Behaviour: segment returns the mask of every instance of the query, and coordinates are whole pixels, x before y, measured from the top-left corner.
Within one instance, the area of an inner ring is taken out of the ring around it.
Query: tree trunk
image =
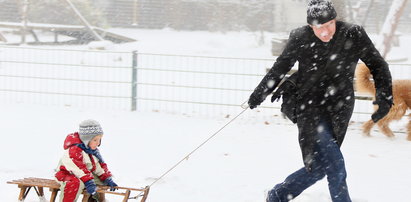
[[[377,47],[381,54],[384,58],[386,57],[391,48],[392,43],[391,42],[395,34],[396,29],[401,16],[404,10],[407,0],[394,0],[388,13],[384,23],[380,34],[382,37],[382,41]]]

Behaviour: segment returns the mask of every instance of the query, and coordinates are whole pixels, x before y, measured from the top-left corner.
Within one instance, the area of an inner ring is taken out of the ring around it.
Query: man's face
[[[336,20],[334,19],[325,23],[316,25],[310,25],[310,26],[313,30],[316,37],[318,37],[321,41],[325,42],[329,42],[332,38],[335,33],[336,29]]]

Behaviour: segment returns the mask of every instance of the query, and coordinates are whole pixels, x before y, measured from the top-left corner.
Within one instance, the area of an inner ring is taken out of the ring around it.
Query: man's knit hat
[[[331,1],[329,0],[310,0],[308,4],[307,11],[307,23],[311,25],[316,25],[323,24],[327,22],[336,18],[337,14],[335,9]]]
[[[103,131],[100,125],[97,121],[90,119],[82,121],[79,125],[79,136],[81,140],[85,145],[87,148],[90,141],[91,140],[96,136],[99,135],[103,135]]]

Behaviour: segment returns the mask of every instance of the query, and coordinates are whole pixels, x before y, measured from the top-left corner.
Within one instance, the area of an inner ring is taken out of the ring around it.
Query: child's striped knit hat
[[[97,121],[90,119],[82,121],[79,125],[79,136],[81,140],[85,145],[87,148],[90,141],[91,140],[96,136],[99,135],[103,135],[103,131],[100,125]]]

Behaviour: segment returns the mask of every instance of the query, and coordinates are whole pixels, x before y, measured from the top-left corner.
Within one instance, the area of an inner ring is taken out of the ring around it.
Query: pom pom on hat
[[[337,14],[335,9],[331,1],[327,0],[310,0],[308,4],[307,11],[307,23],[311,25],[316,25],[323,24],[327,22],[336,18]]]
[[[90,141],[91,140],[96,136],[99,135],[103,135],[103,131],[100,125],[97,121],[90,119],[82,121],[79,125],[79,136],[81,140],[85,145],[87,148]]]

